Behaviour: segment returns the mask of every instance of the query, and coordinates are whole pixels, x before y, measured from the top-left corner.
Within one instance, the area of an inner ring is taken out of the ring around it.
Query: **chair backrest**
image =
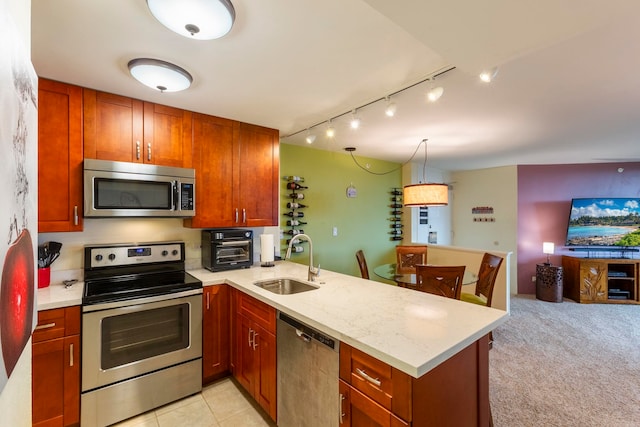
[[[399,245],[396,248],[396,270],[398,274],[414,274],[416,270],[415,266],[419,264],[426,264],[427,246]]]
[[[487,299],[487,306],[490,307],[491,305],[493,291],[498,271],[503,261],[503,258],[498,256],[487,253],[485,253],[482,259],[478,274],[478,278],[475,290],[475,295],[479,296],[482,295]]]
[[[416,265],[416,290],[455,299],[460,299],[462,285],[465,268],[465,266],[443,266],[421,265]]]
[[[366,279],[370,279],[367,265],[366,260],[364,254],[362,250],[357,250],[356,255],[357,261],[359,266],[362,278]]]

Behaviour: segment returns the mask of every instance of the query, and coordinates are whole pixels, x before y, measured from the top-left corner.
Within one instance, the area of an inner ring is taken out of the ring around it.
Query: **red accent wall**
[[[584,256],[583,254],[569,251],[564,245],[569,215],[571,198],[606,197],[640,197],[640,162],[628,163],[545,165],[518,165],[518,178],[517,273],[517,284],[518,294],[535,294],[535,284],[530,278],[535,275],[535,265],[546,260],[546,256],[542,252],[543,241],[555,242],[555,254],[551,256],[551,263],[557,265],[561,263],[561,255]],[[624,168],[623,172],[618,172],[618,168]]]

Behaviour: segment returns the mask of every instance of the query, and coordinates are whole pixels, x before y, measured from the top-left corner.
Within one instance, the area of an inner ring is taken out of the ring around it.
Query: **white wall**
[[[13,371],[11,376],[0,393],[0,424],[18,427],[31,425],[31,340],[29,340]],[[30,1],[16,0],[1,0],[0,5],[0,17],[4,14],[15,24],[26,49],[30,52],[30,14],[31,6]],[[5,19],[0,19],[1,23]]]
[[[452,245],[460,247],[482,249],[493,251],[512,252],[510,270],[510,293],[517,293],[517,192],[517,166],[511,166],[469,171],[451,172],[453,202],[452,219],[453,241]],[[472,215],[472,207],[493,207],[493,214]],[[474,222],[474,218],[481,219],[493,219],[495,222]]]

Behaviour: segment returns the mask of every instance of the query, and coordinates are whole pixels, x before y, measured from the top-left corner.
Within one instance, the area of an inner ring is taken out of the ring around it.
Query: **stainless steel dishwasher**
[[[325,427],[338,426],[340,406],[339,397],[339,341],[300,322],[283,313],[278,312],[277,333],[277,423],[279,427]]]

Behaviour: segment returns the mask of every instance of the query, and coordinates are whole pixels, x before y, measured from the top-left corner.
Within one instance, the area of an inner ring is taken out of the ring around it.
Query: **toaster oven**
[[[211,230],[202,230],[201,234],[202,254],[202,263],[203,267],[211,271],[221,271],[244,268],[249,268],[253,263],[253,231],[245,229],[213,229]]]

